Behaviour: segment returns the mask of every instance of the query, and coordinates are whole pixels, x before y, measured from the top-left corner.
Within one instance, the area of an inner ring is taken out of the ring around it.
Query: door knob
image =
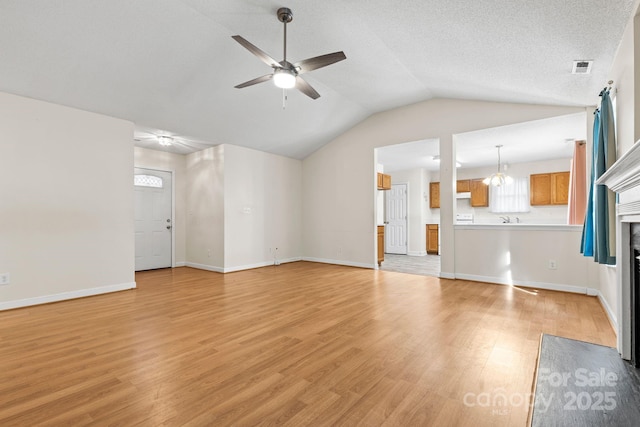
[[[166,228],[166,229],[170,230],[171,229],[171,225],[167,225]]]

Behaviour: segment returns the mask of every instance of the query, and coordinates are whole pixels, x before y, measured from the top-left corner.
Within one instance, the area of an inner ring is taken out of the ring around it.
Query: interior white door
[[[388,191],[386,197],[386,218],[387,222],[385,228],[385,252],[393,254],[407,254],[407,184],[392,184],[391,190]]]
[[[173,229],[172,206],[172,174],[168,172],[147,169],[135,168],[134,173],[135,205],[135,271],[172,267],[172,235]]]

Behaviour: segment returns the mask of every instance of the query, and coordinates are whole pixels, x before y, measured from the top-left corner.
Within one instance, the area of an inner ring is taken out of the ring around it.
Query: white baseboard
[[[302,261],[306,261],[322,263],[340,265],[354,267],[372,269],[376,269],[378,264],[370,264],[340,260],[327,259],[311,257],[302,257]]]
[[[0,302],[0,311],[49,303],[73,299],[109,293],[132,289],[136,289],[136,283],[134,282],[120,284],[103,286],[95,288],[91,288],[55,294],[10,301]]]
[[[222,272],[226,273],[245,270],[275,265],[273,261],[266,261],[264,262],[246,265],[236,266],[224,268]],[[294,257],[292,258],[282,259],[278,260],[280,264],[288,263],[293,262],[300,261],[303,259],[300,257]]]
[[[427,254],[427,252],[425,251],[408,251],[407,254],[409,256],[426,256]]]
[[[228,267],[222,268],[224,267],[213,266],[202,264],[186,262],[186,266],[203,270],[211,271],[221,273],[227,273],[246,270],[251,269],[265,267],[274,265],[274,261],[267,261],[263,262],[245,265]],[[278,260],[280,264],[298,261],[303,259],[300,257],[294,257],[290,258]]]
[[[456,275],[452,273],[444,272],[441,271],[438,276],[440,278],[456,280]]]
[[[176,262],[174,266],[175,267],[182,267],[186,266],[186,262]]]
[[[196,263],[189,262],[185,262],[185,266],[203,270],[221,273],[224,273],[224,269],[221,267],[214,266]]]
[[[455,279],[467,280],[491,283],[503,285],[534,288],[549,290],[584,294],[588,294],[592,290],[589,288],[571,285],[542,282],[523,281],[517,280],[510,281],[506,279],[498,277],[484,276],[464,274],[456,274]]]
[[[604,297],[600,291],[597,291],[597,297],[601,304],[613,328],[617,336],[618,334],[618,324],[617,319],[613,311]]]

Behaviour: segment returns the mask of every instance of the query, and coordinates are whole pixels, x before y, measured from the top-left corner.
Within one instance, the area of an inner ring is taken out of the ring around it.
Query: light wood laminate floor
[[[0,426],[68,425],[189,425],[193,426],[252,425],[522,426],[526,423],[528,405],[495,408],[481,404],[480,393],[526,396],[531,392],[540,332],[613,346],[616,338],[596,297],[545,291],[536,293],[505,286],[303,262],[221,275],[184,267],[136,274],[138,289],[0,313]]]

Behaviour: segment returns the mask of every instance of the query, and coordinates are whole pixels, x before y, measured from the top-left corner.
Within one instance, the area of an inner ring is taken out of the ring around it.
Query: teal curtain
[[[586,256],[593,256],[595,262],[602,264],[615,265],[616,261],[615,254],[615,194],[604,185],[594,184],[600,177],[616,160],[615,128],[612,104],[608,88],[599,93],[602,98],[600,110],[596,110],[594,122],[591,182],[589,192],[589,196],[583,229],[581,252]]]
[[[596,109],[594,113],[593,138],[592,154],[591,158],[592,162],[592,166],[590,175],[589,192],[587,203],[587,208],[584,221],[581,246],[580,252],[585,256],[593,256],[594,252],[593,248],[594,248],[593,238],[594,232],[594,225],[593,195],[595,180],[595,168],[593,167],[597,152],[600,127],[600,110]]]

